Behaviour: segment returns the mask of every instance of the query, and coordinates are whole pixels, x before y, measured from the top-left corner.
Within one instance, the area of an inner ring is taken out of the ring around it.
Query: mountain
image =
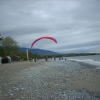
[[[28,49],[28,51],[32,52],[34,54],[44,55],[55,54],[59,54],[59,53],[47,50],[41,49],[34,49],[22,47],[20,47],[20,50],[24,52],[26,52],[26,49]]]

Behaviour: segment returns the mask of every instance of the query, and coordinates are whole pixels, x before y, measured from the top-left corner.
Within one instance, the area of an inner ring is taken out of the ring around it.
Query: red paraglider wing
[[[48,39],[52,40],[56,43],[57,43],[56,39],[52,38],[54,37],[44,36],[46,37],[41,37],[37,39],[32,43],[31,48],[32,48],[34,44],[38,41],[42,39]]]

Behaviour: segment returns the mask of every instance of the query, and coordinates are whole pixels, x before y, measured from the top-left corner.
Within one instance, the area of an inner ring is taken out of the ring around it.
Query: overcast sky
[[[42,49],[49,50],[57,52],[66,53],[88,52],[100,52],[100,0],[0,0],[0,34],[4,37],[10,36],[12,37],[18,42],[19,46],[24,47],[30,48],[33,41],[42,36],[49,36],[53,37],[57,40],[57,44],[52,41],[47,39],[43,39],[37,42],[36,43],[33,48],[37,48]]]

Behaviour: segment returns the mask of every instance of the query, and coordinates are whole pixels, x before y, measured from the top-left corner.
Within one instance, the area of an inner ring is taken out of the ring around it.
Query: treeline
[[[23,52],[21,51],[17,41],[14,40],[14,38],[10,37],[9,36],[4,38],[3,36],[2,38],[0,34],[0,57],[4,57],[9,56],[11,57],[13,61],[27,60],[26,52]],[[30,59],[34,59],[35,58],[39,59],[43,58],[43,56],[36,54],[34,54],[30,52],[28,52],[29,58]]]

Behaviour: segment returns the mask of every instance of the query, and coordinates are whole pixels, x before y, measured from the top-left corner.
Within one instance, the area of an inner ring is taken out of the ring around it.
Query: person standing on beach
[[[36,62],[36,58],[34,58],[35,63]]]
[[[54,62],[56,59],[56,57],[54,57]]]
[[[45,57],[46,62],[48,59],[48,57]]]
[[[47,62],[47,57],[45,59]]]
[[[46,56],[44,57],[47,62],[47,57]]]
[[[59,60],[61,60],[61,57],[59,57]]]

